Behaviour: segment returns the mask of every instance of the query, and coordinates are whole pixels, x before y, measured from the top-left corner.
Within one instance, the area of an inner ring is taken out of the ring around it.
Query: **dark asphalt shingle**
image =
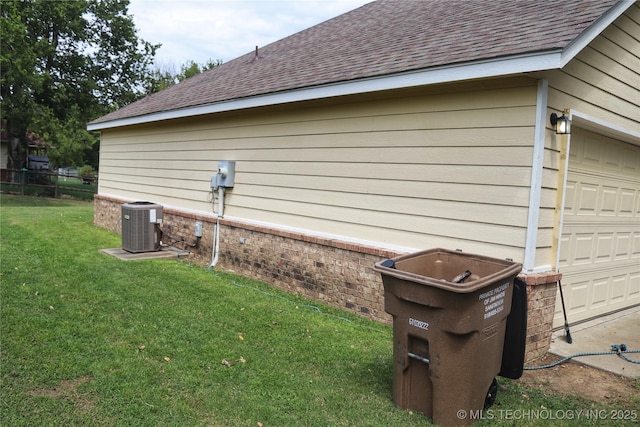
[[[252,52],[95,120],[93,124],[126,118],[301,88],[455,64],[565,48],[615,4],[616,0],[565,0],[552,2],[535,0],[379,0],[260,48],[258,57]]]

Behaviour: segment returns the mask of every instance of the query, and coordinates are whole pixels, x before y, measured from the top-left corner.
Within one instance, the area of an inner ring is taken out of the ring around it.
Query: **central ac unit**
[[[161,232],[158,225],[162,223],[163,213],[162,205],[141,201],[122,205],[122,249],[135,253],[156,251],[160,249],[160,242]]]

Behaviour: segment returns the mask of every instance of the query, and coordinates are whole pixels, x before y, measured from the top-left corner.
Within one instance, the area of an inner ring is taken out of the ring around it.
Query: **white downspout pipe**
[[[216,218],[216,222],[213,237],[212,259],[211,263],[208,268],[210,270],[215,267],[218,261],[219,253],[219,247],[220,245],[219,238],[220,218],[222,218],[224,213],[224,193],[225,187],[218,187],[218,206]]]

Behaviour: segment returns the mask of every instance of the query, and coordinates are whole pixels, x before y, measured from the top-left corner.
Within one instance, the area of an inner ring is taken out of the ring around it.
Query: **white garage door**
[[[640,304],[640,147],[574,127],[572,132],[565,204],[559,263],[566,306],[570,323],[591,318],[613,311]],[[559,326],[564,323],[559,296],[553,326]]]

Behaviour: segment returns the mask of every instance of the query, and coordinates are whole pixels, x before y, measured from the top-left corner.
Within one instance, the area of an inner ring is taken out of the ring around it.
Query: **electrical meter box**
[[[235,173],[235,161],[219,161],[218,163],[216,175],[211,177],[211,188],[216,191],[219,187],[230,188],[234,187]]]

